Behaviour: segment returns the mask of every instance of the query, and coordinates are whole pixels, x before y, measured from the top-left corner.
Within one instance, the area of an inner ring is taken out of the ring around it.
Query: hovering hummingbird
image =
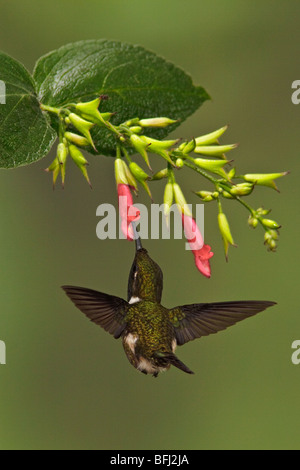
[[[159,266],[149,256],[147,250],[142,247],[141,240],[137,236],[136,241],[136,252],[129,276],[128,289],[128,302],[121,298],[85,288],[72,286],[62,286],[65,292],[75,305],[92,321],[103,328],[117,339],[121,337],[126,355],[130,363],[138,370],[145,374],[152,374],[155,378],[161,372],[169,369],[172,365],[189,374],[194,374],[175,354],[176,347],[195,339],[215,333],[235,324],[240,321],[256,314],[275,304],[269,301],[243,301],[212,303],[203,303],[179,306],[171,309],[166,308],[161,305],[161,301],[163,286],[163,274]]]

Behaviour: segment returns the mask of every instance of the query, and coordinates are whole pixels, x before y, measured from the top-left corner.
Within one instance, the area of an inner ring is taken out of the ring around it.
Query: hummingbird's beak
[[[132,222],[132,227],[134,232],[134,236],[136,245],[136,251],[139,251],[143,249],[141,241],[139,234],[136,229],[136,226],[134,222]]]

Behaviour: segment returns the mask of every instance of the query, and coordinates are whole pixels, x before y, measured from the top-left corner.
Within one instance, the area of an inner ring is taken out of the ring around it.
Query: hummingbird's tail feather
[[[177,356],[173,353],[171,352],[167,352],[169,353],[163,352],[165,353],[158,353],[159,357],[169,365],[172,365],[176,367],[186,373],[190,374],[194,374],[194,372],[189,369],[183,362],[179,360]]]
[[[136,246],[136,251],[142,250],[143,248],[142,244],[141,239],[138,232],[137,233],[135,222],[131,222],[134,233],[134,235]]]

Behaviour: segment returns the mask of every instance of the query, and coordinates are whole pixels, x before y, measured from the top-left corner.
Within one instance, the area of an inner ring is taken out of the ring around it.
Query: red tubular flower
[[[132,196],[129,185],[125,184],[118,184],[117,186],[119,207],[119,211],[121,219],[121,228],[126,238],[131,241],[134,240],[134,235],[133,230],[131,226],[131,222],[137,221],[140,216],[140,211],[133,205],[133,201]]]
[[[184,229],[185,235],[193,253],[195,258],[195,263],[198,270],[206,277],[210,278],[211,274],[211,270],[209,260],[213,255],[211,251],[211,247],[209,245],[205,245],[203,239],[202,235],[197,225],[195,220],[189,215],[182,213],[182,221]]]
[[[195,258],[195,263],[197,268],[202,274],[208,278],[212,277],[211,276],[211,270],[209,260],[213,257],[214,253],[212,252],[211,251],[211,247],[208,245],[203,245],[202,249],[194,251],[193,253]]]

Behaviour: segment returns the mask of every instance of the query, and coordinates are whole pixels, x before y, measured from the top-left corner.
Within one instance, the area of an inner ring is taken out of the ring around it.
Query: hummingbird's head
[[[130,271],[128,286],[128,302],[133,303],[137,302],[140,300],[148,300],[160,303],[161,301],[163,285],[163,274],[160,268],[150,257],[146,249],[140,247],[136,252],[135,258]]]

